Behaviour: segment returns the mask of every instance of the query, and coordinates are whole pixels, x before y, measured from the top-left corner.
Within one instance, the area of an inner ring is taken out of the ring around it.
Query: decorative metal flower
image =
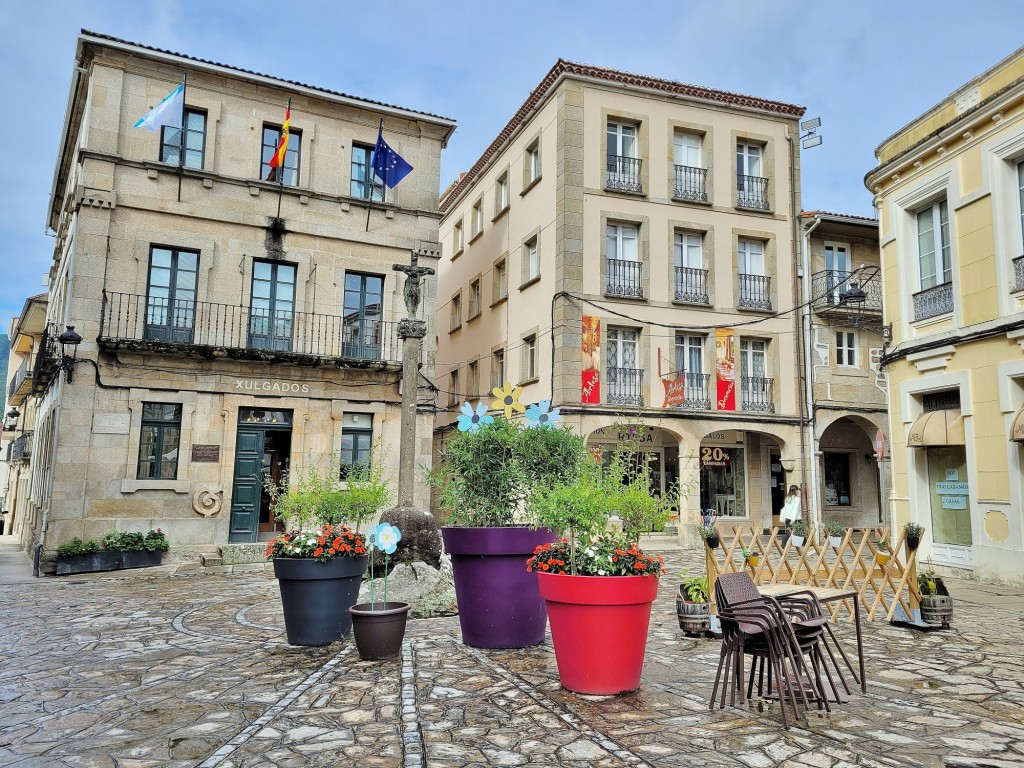
[[[503,410],[506,419],[511,418],[513,411],[523,414],[527,408],[520,403],[519,399],[522,394],[523,387],[514,387],[510,382],[506,381],[501,388],[495,387],[492,392],[496,400],[492,402],[491,407],[498,410]]]
[[[397,544],[401,539],[401,533],[399,529],[386,523],[382,523],[374,528],[371,541],[376,548],[388,555],[394,554],[397,548]]]
[[[487,407],[483,402],[479,402],[475,409],[467,402],[461,406],[461,415],[457,417],[459,431],[475,431],[484,425],[492,423],[494,419],[487,412]]]
[[[559,408],[550,409],[550,401],[544,399],[538,403],[529,405],[525,413],[525,417],[530,427],[552,427],[553,423],[561,419]]]

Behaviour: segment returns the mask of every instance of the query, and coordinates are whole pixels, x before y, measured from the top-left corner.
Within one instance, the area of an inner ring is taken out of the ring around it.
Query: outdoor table
[[[846,589],[793,584],[776,583],[756,586],[760,593],[766,596],[778,597],[801,591],[808,591],[814,594],[820,603],[824,604],[838,601],[851,600],[853,604],[855,629],[856,633],[859,674],[859,680],[862,692],[867,693],[864,660],[861,621],[860,623],[859,597],[857,590],[850,588]],[[837,642],[840,652],[849,667],[849,661]]]

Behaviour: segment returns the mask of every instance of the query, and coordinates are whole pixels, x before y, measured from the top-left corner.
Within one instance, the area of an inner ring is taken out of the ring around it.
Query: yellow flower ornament
[[[506,419],[511,418],[513,411],[523,414],[527,408],[520,403],[519,399],[523,391],[522,387],[514,387],[510,382],[506,381],[501,389],[496,387],[491,391],[496,399],[491,405],[491,409],[503,410]]]

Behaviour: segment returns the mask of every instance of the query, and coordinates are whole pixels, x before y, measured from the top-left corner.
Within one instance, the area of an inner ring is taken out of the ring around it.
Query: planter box
[[[124,569],[128,569],[158,566],[161,564],[161,558],[162,554],[159,550],[155,551],[141,550],[143,551],[127,551],[118,553],[121,557],[121,562],[120,567]]]
[[[121,553],[108,550],[101,550],[94,553],[73,555],[65,557],[58,556],[56,570],[57,575],[63,575],[92,572],[114,571],[121,567]]]
[[[355,557],[339,557],[323,562],[305,558],[273,558],[273,566],[279,585],[288,644],[303,646],[324,646],[341,639],[351,631],[352,619],[348,609],[357,602],[359,587],[369,559],[367,555]]]

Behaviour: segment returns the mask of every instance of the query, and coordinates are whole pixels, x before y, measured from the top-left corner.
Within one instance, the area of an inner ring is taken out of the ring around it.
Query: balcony
[[[674,165],[674,176],[673,199],[700,202],[709,202],[706,187],[707,169],[688,166]]]
[[[811,291],[814,310],[821,314],[835,314],[840,315],[856,311],[880,315],[882,311],[882,290],[881,281],[877,274],[862,282],[856,277],[851,278],[852,272],[840,270],[823,270],[813,274]],[[841,303],[842,294],[855,286],[864,291],[867,296],[864,302],[852,303]]]
[[[637,261],[614,259],[606,259],[606,286],[605,295],[638,298],[643,298],[642,263]]]
[[[705,305],[710,304],[707,286],[707,279],[708,271],[704,269],[681,267],[674,267],[675,276],[674,295],[674,301]]]
[[[769,211],[768,189],[769,179],[757,176],[737,175],[737,207],[765,211]]]
[[[614,155],[607,155],[607,174],[605,188],[608,190],[643,194],[641,172],[642,160],[638,158]]]
[[[330,363],[360,366],[398,364],[401,358],[396,323],[365,317],[348,317],[188,301],[171,301],[138,295],[105,292],[98,344],[103,348],[156,352],[194,357],[276,361],[307,365]]]
[[[772,307],[770,289],[770,277],[762,275],[738,274],[738,308],[771,311]]]
[[[32,396],[38,396],[46,392],[59,370],[60,356],[60,346],[58,340],[63,328],[57,323],[48,323],[41,338],[40,343],[35,353],[35,361],[31,375],[31,392]]]
[[[621,404],[642,406],[644,402],[643,393],[643,370],[628,368],[607,368],[607,403],[612,404]]]
[[[740,377],[741,409],[745,411],[768,413],[774,413],[775,409],[773,397],[773,379],[760,377]]]
[[[32,386],[35,361],[35,355],[27,355],[22,361],[16,373],[9,383],[7,393],[7,400],[10,405],[15,406],[21,405],[32,390]]]
[[[914,320],[919,321],[943,314],[953,312],[953,289],[951,281],[917,292],[912,295],[914,307]]]
[[[1024,290],[1024,255],[1016,258],[1013,261],[1015,280],[1015,290],[1018,291]]]
[[[29,460],[31,457],[31,451],[33,432],[25,432],[8,445],[7,462],[10,463]]]
[[[701,373],[686,373],[682,374],[684,381],[684,402],[677,405],[678,409],[697,411],[711,411],[710,375]]]

